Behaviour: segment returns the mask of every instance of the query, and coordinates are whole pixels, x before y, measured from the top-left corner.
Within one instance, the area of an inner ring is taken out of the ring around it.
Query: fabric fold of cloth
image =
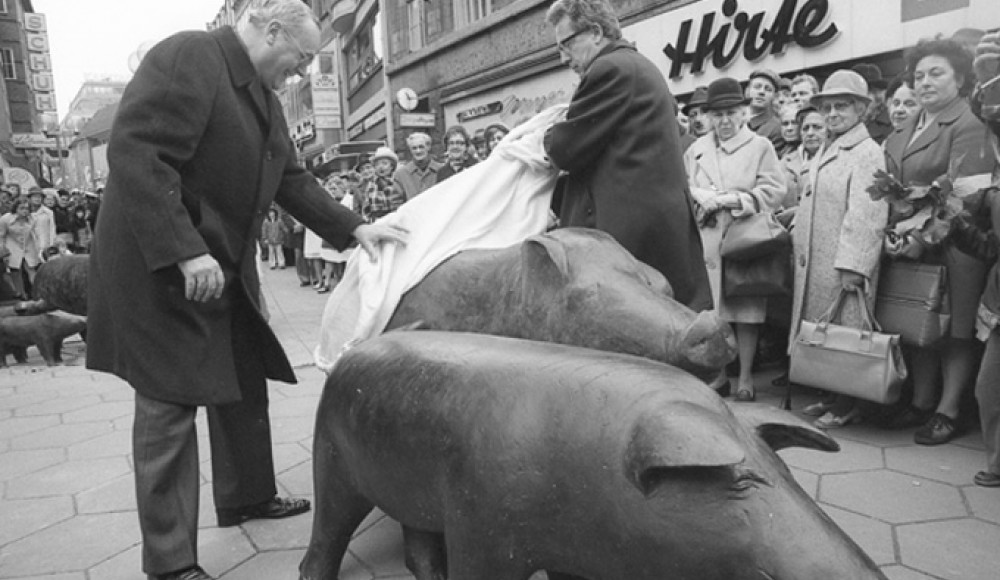
[[[354,345],[379,334],[385,329],[403,294],[420,282],[430,271],[458,252],[470,249],[495,249],[509,246],[546,230],[552,193],[559,171],[549,161],[544,150],[543,139],[546,129],[565,116],[566,105],[547,109],[511,131],[487,159],[432,187],[377,222],[399,226],[411,232],[406,247],[389,244],[381,246],[377,262],[372,262],[365,251],[357,251],[348,261],[343,278],[328,300],[321,322],[320,342],[314,352],[314,360],[321,370],[329,373],[342,353]]]

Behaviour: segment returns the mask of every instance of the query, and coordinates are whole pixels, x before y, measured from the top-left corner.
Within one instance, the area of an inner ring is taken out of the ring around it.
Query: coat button
[[[799,266],[804,268],[806,265],[806,259],[804,255],[800,255],[799,258]]]
[[[271,161],[273,158],[273,154],[271,151],[267,151],[266,154],[266,159],[267,161]]]

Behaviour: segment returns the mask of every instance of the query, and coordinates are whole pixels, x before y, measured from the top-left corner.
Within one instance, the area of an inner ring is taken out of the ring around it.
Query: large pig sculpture
[[[696,313],[673,299],[669,284],[659,272],[637,260],[608,234],[594,229],[567,228],[528,238],[525,242],[501,250],[470,250],[459,253],[437,267],[403,297],[387,327],[391,329],[420,321],[429,329],[473,332],[561,343],[642,356],[666,362],[704,378],[714,377],[737,353],[732,329],[713,312]]]
[[[776,580],[885,579],[876,566],[804,493],[774,450],[794,445],[836,451],[835,441],[788,413],[751,405],[740,407],[738,417],[698,379],[671,366],[639,357],[548,343],[466,333],[409,331],[389,333],[348,350],[329,377],[318,410],[314,444],[315,513],[310,546],[299,568],[303,579],[334,580],[353,532],[375,505],[404,525],[406,540],[443,538],[447,554],[413,571],[420,579],[446,575],[452,580],[526,580],[535,570],[548,570],[551,578],[584,578],[594,580]]]

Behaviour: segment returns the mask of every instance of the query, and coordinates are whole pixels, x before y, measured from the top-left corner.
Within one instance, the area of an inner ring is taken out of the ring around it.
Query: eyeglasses
[[[565,53],[569,52],[569,43],[578,36],[583,33],[591,30],[591,26],[577,31],[571,35],[561,40],[557,40],[556,44],[559,50],[560,51]]]
[[[464,147],[468,145],[467,144],[466,141],[462,140],[451,140],[447,142],[448,147],[449,146],[460,146]]]
[[[297,40],[284,27],[281,30],[297,51],[299,56],[299,64],[296,68],[296,73],[300,76],[306,76],[307,71],[306,69],[315,57],[315,54],[305,51]]]

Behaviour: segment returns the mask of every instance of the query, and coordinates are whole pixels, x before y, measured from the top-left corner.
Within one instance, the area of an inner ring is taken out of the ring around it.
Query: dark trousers
[[[137,389],[135,397],[135,415],[133,429],[133,447],[138,511],[143,542],[143,571],[148,574],[164,574],[196,564],[200,474],[195,422],[197,407],[160,401],[144,396]],[[265,374],[259,357],[244,354],[237,358],[237,369],[243,400],[233,404],[206,407],[210,441],[215,508],[237,508],[265,501],[276,495]],[[234,336],[245,336],[240,320],[248,317],[235,316],[234,321]]]
[[[986,344],[975,388],[975,393],[979,408],[982,434],[987,456],[987,470],[1000,476],[1000,330],[993,329]]]

